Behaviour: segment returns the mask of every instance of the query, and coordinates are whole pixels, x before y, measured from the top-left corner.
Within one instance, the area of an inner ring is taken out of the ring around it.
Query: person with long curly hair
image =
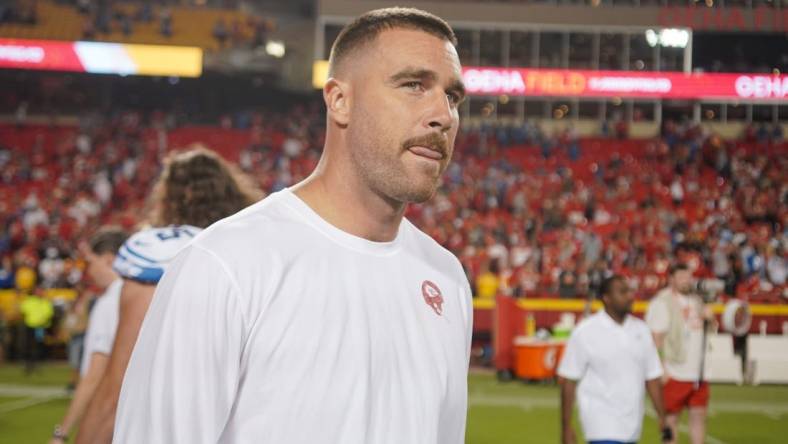
[[[146,228],[128,240],[120,250],[114,265],[115,271],[123,278],[117,329],[106,371],[83,417],[77,438],[77,443],[111,443],[117,404],[123,377],[158,281],[168,263],[197,232],[219,220],[239,211],[260,199],[262,195],[241,172],[214,152],[202,147],[194,147],[185,151],[172,153],[164,159],[162,172],[154,186],[148,205],[148,217],[140,224]]]

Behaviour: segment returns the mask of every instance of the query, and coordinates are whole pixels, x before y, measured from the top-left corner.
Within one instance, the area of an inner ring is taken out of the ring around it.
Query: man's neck
[[[391,201],[368,188],[352,174],[343,174],[319,164],[314,173],[309,177],[292,188],[293,192],[326,221],[345,232],[375,242],[389,242],[396,238],[406,207],[404,203]]]
[[[618,324],[623,325],[627,315],[626,313],[622,315],[615,312],[605,307],[605,311],[611,319],[612,319]]]

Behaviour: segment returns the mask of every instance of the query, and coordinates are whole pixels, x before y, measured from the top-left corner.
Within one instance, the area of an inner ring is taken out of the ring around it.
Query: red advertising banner
[[[478,67],[465,67],[463,71],[463,78],[468,94],[477,95],[584,97],[707,99],[770,101],[784,101],[788,95],[788,76],[750,73],[734,74],[700,73],[686,74],[677,72],[610,71],[566,70]]]
[[[79,41],[71,42],[13,39],[0,39],[0,68],[35,70],[47,70],[128,75],[165,75],[191,77],[200,77],[202,70],[202,49],[195,47],[188,47],[153,45],[144,45]]]
[[[73,42],[59,42],[51,41],[0,39],[0,67],[9,68],[40,70],[51,70],[85,72],[85,70],[74,48]]]
[[[788,11],[785,6],[781,8],[771,4],[763,4],[754,8],[718,7],[713,8],[698,6],[671,6],[659,8],[657,21],[662,28],[691,28],[695,30],[722,31],[742,31],[771,32],[775,33],[788,31]]]

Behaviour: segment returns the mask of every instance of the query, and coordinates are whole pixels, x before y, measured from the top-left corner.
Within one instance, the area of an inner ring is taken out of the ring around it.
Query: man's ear
[[[350,112],[350,88],[349,84],[332,77],[328,79],[323,88],[323,94],[329,118],[341,126],[347,126],[349,122]]]

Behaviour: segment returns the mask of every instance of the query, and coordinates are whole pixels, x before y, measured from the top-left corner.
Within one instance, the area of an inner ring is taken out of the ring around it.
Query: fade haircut
[[[415,8],[393,7],[374,10],[364,13],[343,28],[332,45],[329,61],[329,75],[333,75],[336,69],[347,56],[354,51],[374,41],[381,32],[396,28],[403,28],[423,31],[445,40],[457,46],[457,39],[455,33],[447,22],[434,14]]]

